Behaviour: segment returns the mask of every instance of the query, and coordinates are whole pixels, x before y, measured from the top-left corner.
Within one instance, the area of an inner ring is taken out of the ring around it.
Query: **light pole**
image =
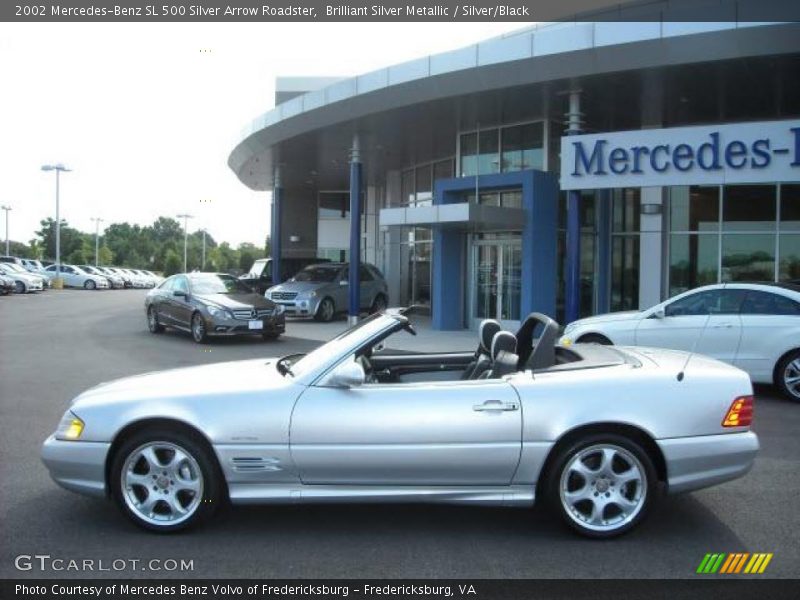
[[[56,276],[55,280],[59,283],[55,285],[60,285],[61,279],[60,275],[61,271],[60,252],[60,210],[59,199],[60,177],[60,172],[70,172],[72,169],[66,168],[63,164],[59,163],[55,165],[43,165],[41,168],[42,171],[56,171],[56,258]]]
[[[5,251],[6,255],[10,255],[9,244],[9,213],[12,209],[12,207],[4,205],[0,207],[5,213],[5,241],[6,249]]]
[[[95,236],[95,266],[99,266],[99,227],[100,223],[104,221],[104,219],[97,217],[98,218],[92,217],[90,220],[94,222],[96,227]]]
[[[176,217],[184,219],[184,273],[187,272],[187,255],[188,233],[188,219],[195,218],[189,214],[180,214]]]

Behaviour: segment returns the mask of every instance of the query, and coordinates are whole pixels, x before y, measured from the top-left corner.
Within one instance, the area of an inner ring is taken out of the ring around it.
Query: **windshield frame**
[[[198,275],[187,277],[192,293],[199,296],[212,295],[216,295],[253,294],[252,290],[238,279],[230,275],[222,273],[205,273]],[[218,281],[230,281],[233,285],[235,289],[222,291],[203,291],[198,289],[198,284],[201,284],[211,279],[215,279]]]
[[[313,385],[344,359],[367,345],[374,344],[405,327],[408,323],[408,319],[400,315],[389,315],[382,313],[376,313],[360,322],[355,326],[346,330],[326,343],[306,354],[299,360],[291,364],[293,381],[308,386]]]
[[[290,282],[329,285],[337,282],[337,277],[342,271],[344,267],[341,266],[334,263],[320,263],[318,264],[308,265],[302,269],[294,276],[289,280]],[[298,277],[307,272],[333,272],[331,279],[298,279]]]

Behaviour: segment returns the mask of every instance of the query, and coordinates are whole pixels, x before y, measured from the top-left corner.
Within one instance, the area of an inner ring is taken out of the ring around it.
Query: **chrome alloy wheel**
[[[793,396],[796,400],[800,400],[800,357],[799,357],[787,363],[783,371],[783,380],[786,391]]]
[[[204,341],[206,336],[205,325],[204,321],[201,315],[195,314],[191,322],[191,330],[194,340],[199,343]]]
[[[559,487],[560,500],[566,514],[581,527],[599,532],[611,532],[634,520],[644,506],[647,493],[647,478],[645,469],[639,460],[628,450],[614,444],[602,443],[580,450],[568,462],[561,475]]]
[[[198,462],[188,451],[173,443],[153,441],[142,445],[129,454],[121,470],[121,489],[124,500],[129,509],[140,519],[151,525],[175,525],[189,519],[201,504],[203,496],[203,477]]]

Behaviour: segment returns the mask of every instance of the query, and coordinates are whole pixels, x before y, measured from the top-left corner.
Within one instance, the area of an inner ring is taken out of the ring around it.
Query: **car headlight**
[[[279,304],[276,304],[275,309],[274,307],[273,314],[274,316],[278,316],[284,313],[285,309],[283,305]]]
[[[207,309],[208,313],[213,317],[229,318],[230,315],[227,310],[214,306],[208,306]]]
[[[72,441],[79,439],[84,429],[84,422],[73,413],[68,410],[62,418],[55,432],[55,437],[60,440]]]

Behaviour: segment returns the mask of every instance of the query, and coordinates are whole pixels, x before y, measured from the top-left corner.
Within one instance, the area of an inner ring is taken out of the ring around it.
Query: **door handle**
[[[719,323],[721,324],[716,324],[711,327],[713,328],[732,328],[734,324],[730,323]]]
[[[473,405],[473,410],[478,412],[491,411],[515,411],[519,409],[519,404],[516,402],[503,402],[499,400],[489,400],[481,404]]]

